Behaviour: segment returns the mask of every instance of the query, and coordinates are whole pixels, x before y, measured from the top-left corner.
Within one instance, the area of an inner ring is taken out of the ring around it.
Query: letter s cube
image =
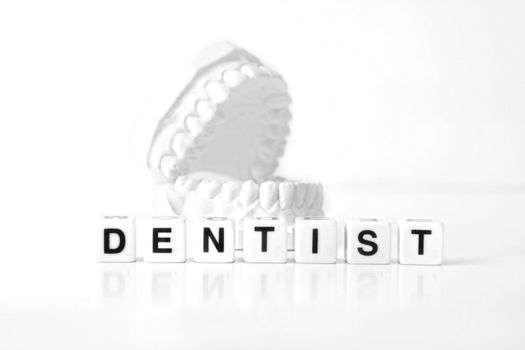
[[[346,240],[345,249],[345,258],[348,263],[357,264],[389,264],[391,257],[391,228],[389,222],[375,219],[350,219],[345,221]]]
[[[126,216],[104,216],[99,223],[97,235],[97,245],[96,249],[98,262],[134,262],[136,259],[136,243],[135,224],[133,219]]]
[[[399,247],[399,264],[429,265],[441,265],[443,261],[444,228],[442,223],[426,219],[404,219],[398,221]]]

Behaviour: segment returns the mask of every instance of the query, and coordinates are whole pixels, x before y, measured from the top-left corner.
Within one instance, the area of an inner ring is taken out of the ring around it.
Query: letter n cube
[[[193,242],[193,260],[196,262],[221,263],[229,263],[234,262],[235,256],[235,229],[233,219],[225,217],[206,217],[192,222],[188,233],[192,236]]]

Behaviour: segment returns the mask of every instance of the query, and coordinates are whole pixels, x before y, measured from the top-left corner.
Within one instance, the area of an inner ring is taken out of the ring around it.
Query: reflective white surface
[[[453,266],[431,267],[393,265],[379,266],[361,266],[345,264],[323,265],[204,264],[127,264],[123,263],[103,264],[88,263],[49,265],[19,264],[2,266],[2,290],[0,322],[2,330],[1,348],[47,348],[60,349],[83,348],[211,348],[321,347],[342,348],[387,346],[395,348],[494,348],[504,344],[511,348],[522,348],[525,344],[522,334],[525,314],[525,258],[521,256],[458,264]]]
[[[364,266],[343,264],[341,251],[336,265],[294,264],[245,264],[238,255],[235,264],[116,263],[96,264],[87,249],[77,249],[77,259],[71,258],[72,252],[55,249],[53,255],[47,258],[5,261],[0,264],[1,279],[0,298],[0,348],[104,349],[209,348],[239,349],[254,348],[347,348],[462,349],[525,348],[525,233],[519,217],[525,207],[525,195],[507,193],[447,193],[443,190],[425,194],[384,189],[373,194],[353,190],[337,191],[328,209],[338,218],[346,211],[362,217],[375,212],[379,216],[428,213],[433,218],[444,220],[446,230],[444,266],[406,266],[395,264],[380,266]],[[69,237],[73,246],[81,244],[85,237],[59,230],[58,237]],[[50,239],[46,248],[49,252],[58,241]]]

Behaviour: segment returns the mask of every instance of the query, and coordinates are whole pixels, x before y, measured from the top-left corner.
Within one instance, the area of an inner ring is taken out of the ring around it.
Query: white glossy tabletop
[[[0,314],[0,348],[109,349],[222,348],[227,349],[266,348],[377,348],[382,347],[412,349],[474,348],[479,349],[509,348],[520,349],[525,348],[525,233],[519,218],[525,207],[525,196],[519,190],[433,189],[424,193],[417,189],[394,190],[385,188],[373,191],[349,189],[336,191],[328,185],[326,190],[338,194],[327,206],[327,212],[340,219],[348,212],[360,216],[374,215],[391,219],[399,216],[430,217],[443,220],[446,228],[445,264],[441,267],[392,265],[380,266],[361,266],[345,264],[340,260],[336,265],[277,264],[273,265],[236,263],[232,264],[150,264],[142,262],[127,264],[98,264],[89,258],[90,253],[82,249],[77,259],[70,259],[71,252],[60,262],[60,256],[41,261],[7,262],[1,263]],[[72,235],[73,245],[82,242],[81,236]]]

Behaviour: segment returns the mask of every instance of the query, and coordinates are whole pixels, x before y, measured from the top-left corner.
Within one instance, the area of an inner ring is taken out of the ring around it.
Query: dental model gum
[[[256,57],[244,50],[229,44],[220,44],[208,50],[199,60],[198,66],[192,78],[163,117],[159,120],[149,119],[150,126],[141,129],[148,143],[144,160],[158,182],[157,215],[179,215],[190,219],[208,216],[220,216],[233,218],[238,229],[243,218],[253,216],[278,217],[286,223],[288,234],[288,246],[293,247],[293,223],[297,216],[322,216],[323,189],[320,183],[302,183],[284,180],[273,175],[278,165],[278,159],[283,155],[291,117],[289,106],[291,101],[286,84],[281,76],[267,67]],[[242,232],[237,231],[236,249],[242,246]]]

